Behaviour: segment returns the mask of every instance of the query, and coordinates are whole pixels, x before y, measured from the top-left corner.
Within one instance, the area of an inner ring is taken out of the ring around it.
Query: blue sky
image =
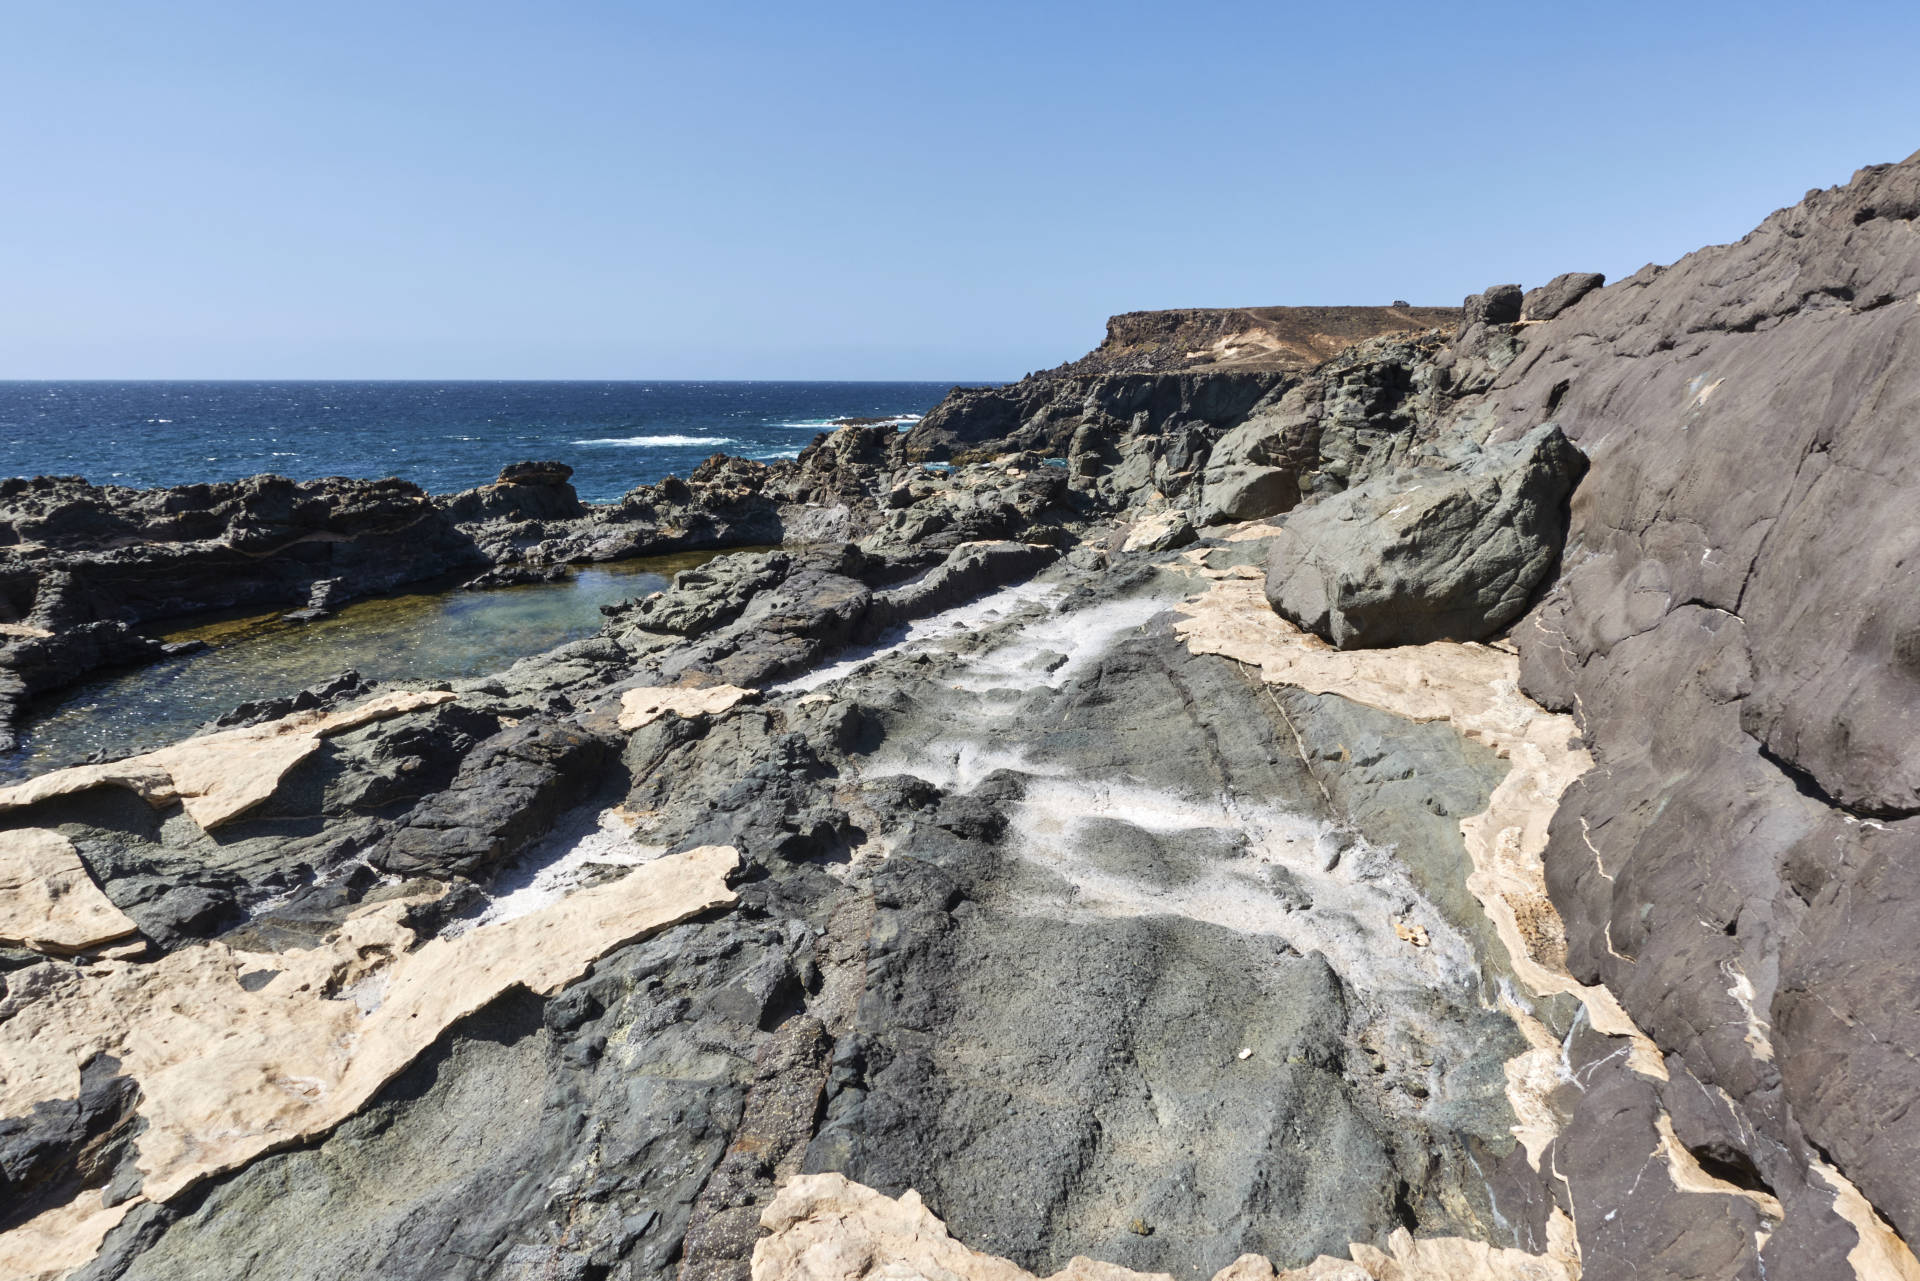
[[[1920,148],[1920,8],[1909,4],[1004,4],[458,3],[1,3],[0,377],[257,377],[1010,378],[1083,352],[1112,311],[1175,306],[1457,301],[1485,284],[1587,268],[1617,276],[1739,234],[1807,190]]]

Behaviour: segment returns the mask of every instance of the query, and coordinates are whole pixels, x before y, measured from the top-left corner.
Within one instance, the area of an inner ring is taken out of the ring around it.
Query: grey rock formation
[[[1586,458],[1550,423],[1509,445],[1494,447],[1458,471],[1412,470],[1393,472],[1290,515],[1274,538],[1266,590],[1270,604],[1287,619],[1345,649],[1487,638],[1519,618],[1558,563],[1570,494],[1588,468]]]
[[[1529,690],[1549,705],[1576,708],[1601,765],[1570,794],[1557,819],[1547,867],[1577,974],[1611,985],[1659,1043],[1734,1102],[1740,1159],[1780,1193],[1809,1184],[1809,1160],[1831,1160],[1909,1241],[1920,1235],[1920,1075],[1899,1047],[1920,1040],[1920,980],[1886,946],[1920,924],[1920,746],[1913,733],[1916,574],[1920,572],[1920,462],[1909,426],[1920,407],[1920,231],[1920,157],[1860,171],[1847,186],[1812,193],[1741,240],[1644,271],[1589,296],[1564,318],[1528,328],[1524,352],[1487,395],[1491,427],[1515,435],[1547,410],[1596,462],[1575,506],[1563,578],[1532,619],[1517,628]]]
[[[1605,277],[1602,273],[1570,272],[1556,277],[1545,285],[1527,291],[1522,300],[1520,319],[1530,321],[1543,321],[1555,318],[1605,283]]]
[[[1506,325],[1521,320],[1524,297],[1521,287],[1516,284],[1503,284],[1490,287],[1480,294],[1470,295],[1464,300],[1458,336],[1462,338],[1478,325]]]
[[[732,458],[578,511],[561,464],[525,464],[466,496],[271,480],[137,495],[60,480],[5,483],[0,595],[16,693],[107,660],[136,623],[221,599],[222,545],[259,552],[254,604],[379,589],[382,539],[504,578],[643,549],[781,542],[683,574],[659,597],[609,609],[602,633],[451,687],[454,699],[338,733],[286,770],[268,799],[208,833],[172,798],[101,785],[6,808],[0,830],[53,832],[139,933],[117,958],[0,951],[0,1035],[98,983],[213,962],[235,1006],[343,935],[391,923],[440,956],[552,897],[610,888],[661,853],[722,844],[737,852],[736,900],[609,952],[548,998],[513,990],[469,1014],[340,1126],[164,1197],[150,1188],[141,1130],[165,1091],[87,1037],[69,1073],[0,1120],[1,1230],[77,1197],[142,1198],[79,1277],[748,1279],[760,1212],[791,1175],[838,1170],[892,1195],[916,1188],[961,1241],[1045,1272],[1078,1254],[1187,1277],[1257,1249],[1283,1268],[1405,1231],[1525,1251],[1518,1275],[1553,1275],[1570,1247],[1588,1281],[1823,1278],[1897,1267],[1920,1228],[1919,983],[1899,943],[1920,929],[1920,754],[1914,734],[1920,399],[1920,156],[1779,213],[1747,238],[1602,289],[1582,275],[1477,296],[1457,330],[1375,334],[1320,363],[1240,352],[1306,338],[1253,311],[1118,317],[1101,353],[1009,388],[958,392],[914,434],[856,423],[775,467]],[[1403,654],[1331,652],[1278,625],[1251,581],[1269,561],[1278,607],[1344,645],[1480,636],[1507,626],[1521,656],[1473,644]],[[1477,826],[1492,803],[1545,841],[1545,888],[1504,918],[1482,906],[1523,828]],[[349,677],[235,711],[234,724],[297,714],[367,694]],[[1429,698],[1451,661],[1521,728]],[[1532,985],[1505,946],[1517,930],[1533,963],[1607,990]],[[620,725],[630,691],[704,708]],[[313,1003],[387,999],[346,970]],[[1124,550],[1132,533],[1180,529],[1181,552]],[[724,681],[756,692],[699,703]]]

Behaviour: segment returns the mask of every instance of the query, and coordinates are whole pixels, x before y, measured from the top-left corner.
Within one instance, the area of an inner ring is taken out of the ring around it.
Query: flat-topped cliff
[[[1164,372],[1189,369],[1310,369],[1360,341],[1384,335],[1456,325],[1462,313],[1459,307],[1411,305],[1397,302],[1389,306],[1306,306],[1173,309],[1124,313],[1108,319],[1105,340],[1091,353],[1049,372],[1056,374]]]

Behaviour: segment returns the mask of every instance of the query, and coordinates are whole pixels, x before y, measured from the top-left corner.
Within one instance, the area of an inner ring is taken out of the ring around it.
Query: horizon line
[[[930,384],[949,383],[955,386],[997,385],[1013,382],[1015,378],[966,379],[940,378],[757,378],[707,377],[703,378],[571,377],[519,377],[497,378],[454,377],[192,377],[188,376],[138,377],[91,376],[81,377],[5,377],[0,377],[0,384],[96,383],[356,383],[379,384],[436,383],[508,384],[519,383],[718,383],[741,384],[766,383],[834,385],[839,384]]]

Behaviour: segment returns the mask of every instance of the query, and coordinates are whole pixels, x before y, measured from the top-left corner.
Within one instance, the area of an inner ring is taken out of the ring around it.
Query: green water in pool
[[[155,632],[167,641],[204,640],[208,649],[87,681],[37,704],[16,750],[0,758],[0,778],[21,778],[75,763],[100,750],[117,756],[174,742],[240,702],[288,695],[350,669],[369,680],[449,680],[501,670],[521,658],[597,633],[603,621],[599,607],[666,588],[674,572],[704,563],[719,553],[696,552],[583,567],[567,580],[484,591],[420,591],[352,602],[328,618],[305,624],[284,622],[279,612],[207,622]]]

